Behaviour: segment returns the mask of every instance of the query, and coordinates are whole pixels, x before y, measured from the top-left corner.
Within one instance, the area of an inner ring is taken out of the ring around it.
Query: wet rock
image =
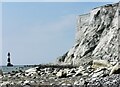
[[[0,78],[2,78],[3,74],[2,70],[0,70]]]
[[[0,76],[3,76],[3,72],[4,71],[0,70]]]

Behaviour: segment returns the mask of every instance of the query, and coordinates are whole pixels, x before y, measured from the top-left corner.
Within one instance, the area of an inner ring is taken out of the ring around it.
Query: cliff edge
[[[90,11],[90,13],[82,15],[79,15],[77,19],[77,28],[75,45],[64,55],[59,58],[58,57],[58,62],[63,63],[75,65],[83,64],[88,62],[94,59],[104,59],[110,61],[116,61],[116,62],[120,61],[119,52],[119,35],[120,27],[119,29],[120,9],[120,4],[118,3],[114,3],[116,4],[110,4],[95,8]]]

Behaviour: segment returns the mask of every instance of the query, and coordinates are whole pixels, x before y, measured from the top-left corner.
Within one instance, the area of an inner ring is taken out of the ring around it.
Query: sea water
[[[30,66],[20,65],[17,65],[13,66],[9,66],[11,67],[5,66],[0,66],[0,69],[5,73],[11,72],[14,71],[20,71],[20,70],[24,71],[32,67]]]

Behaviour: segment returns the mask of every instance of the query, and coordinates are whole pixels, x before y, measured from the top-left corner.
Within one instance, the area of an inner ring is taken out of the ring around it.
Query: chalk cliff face
[[[119,47],[119,35],[120,27],[119,29],[120,10],[119,12],[120,7],[119,3],[115,3],[117,4],[110,4],[103,6],[92,9],[92,11],[91,12],[87,14],[79,15],[77,21],[77,28],[75,45],[65,54],[58,59],[59,62],[64,63],[71,64],[75,65],[82,64],[86,63],[94,59],[105,59],[111,61],[118,61],[120,60],[119,53],[120,48]]]

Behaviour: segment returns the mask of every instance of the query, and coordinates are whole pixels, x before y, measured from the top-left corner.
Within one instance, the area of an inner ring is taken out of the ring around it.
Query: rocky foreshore
[[[72,87],[77,86],[96,87],[119,87],[120,81],[120,64],[116,62],[110,62],[106,60],[94,60],[92,61],[91,61],[87,64],[85,66],[81,66],[74,68],[59,68],[51,67],[47,68],[42,68],[38,66],[33,68],[31,68],[25,71],[19,70],[21,71],[14,71],[10,73],[2,73],[2,70],[0,73],[0,87],[40,87],[59,86]]]

